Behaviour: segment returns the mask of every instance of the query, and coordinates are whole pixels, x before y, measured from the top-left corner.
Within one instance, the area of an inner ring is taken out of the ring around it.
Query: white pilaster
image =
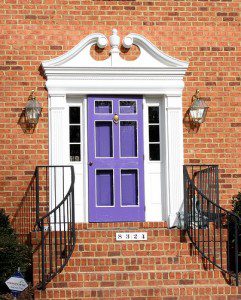
[[[169,227],[177,226],[178,222],[177,213],[182,209],[183,195],[183,136],[182,113],[182,99],[181,95],[179,96],[167,96],[166,101],[166,135],[167,141],[166,145],[167,161],[167,189],[168,217],[168,223]]]
[[[59,165],[64,164],[65,150],[65,145],[67,141],[67,132],[68,128],[66,128],[65,116],[64,112],[66,105],[66,95],[50,95],[49,98],[49,142],[50,152],[49,161],[50,165]]]

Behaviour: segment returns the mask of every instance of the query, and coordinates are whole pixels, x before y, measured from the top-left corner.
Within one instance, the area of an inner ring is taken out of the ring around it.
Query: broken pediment
[[[162,52],[142,35],[132,33],[126,36],[121,43],[120,38],[116,29],[113,29],[112,34],[108,40],[105,35],[98,33],[90,34],[68,52],[58,57],[42,63],[43,68],[47,76],[48,70],[52,69],[51,74],[54,70],[65,69],[96,68],[140,68],[167,69],[172,69],[180,70],[188,68],[188,63],[172,57]],[[136,45],[140,50],[140,54],[137,59],[129,61],[123,59],[120,55],[120,45],[127,49],[132,47],[132,45]],[[110,43],[110,49],[109,56],[107,59],[99,61],[95,60],[91,55],[90,51],[92,46],[95,45],[102,49],[106,47]]]

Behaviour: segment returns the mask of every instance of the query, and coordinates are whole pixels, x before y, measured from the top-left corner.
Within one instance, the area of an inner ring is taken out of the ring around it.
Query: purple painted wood
[[[110,121],[96,121],[95,124],[95,129],[96,137],[95,139],[96,143],[95,147],[96,151],[96,157],[112,157],[113,155],[113,145],[112,126],[112,122]]]
[[[121,157],[137,157],[137,122],[135,121],[120,121],[120,143],[121,153]]]
[[[88,96],[88,139],[89,181],[89,222],[96,222],[140,221],[145,221],[144,204],[144,173],[143,150],[143,119],[142,104],[143,98],[140,96]],[[112,121],[115,113],[119,115],[119,122],[116,124]],[[97,101],[104,101],[102,103]]]
[[[96,173],[96,190],[97,206],[113,206],[114,202],[113,182],[113,171],[111,170],[97,170]]]
[[[121,170],[121,205],[138,205],[139,192],[138,189],[138,174],[137,170]]]

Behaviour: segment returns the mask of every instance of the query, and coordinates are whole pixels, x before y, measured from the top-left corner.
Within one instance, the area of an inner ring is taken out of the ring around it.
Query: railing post
[[[45,244],[44,239],[45,241],[44,230],[44,222],[45,221],[41,220],[41,226],[40,224],[41,230],[41,257],[42,273],[41,271],[42,277],[42,289],[44,290],[46,287],[45,269]]]
[[[238,275],[239,275],[238,270],[239,272],[238,268],[239,270],[238,261],[238,227],[237,220],[235,217],[235,268],[236,282],[236,286],[240,285],[239,284],[239,280]]]
[[[228,216],[227,221],[227,231],[228,235],[227,240],[227,269],[230,273],[231,268],[230,261],[230,242],[231,238],[230,227],[231,218],[232,217]]]
[[[219,174],[218,166],[215,166],[215,173],[216,177],[215,179],[216,183],[215,181],[216,191],[216,204],[219,205],[219,176],[218,172]]]
[[[73,240],[74,245],[76,241],[75,230],[75,205],[74,198],[75,200],[74,193],[74,189],[73,187],[72,194],[72,198],[71,196],[72,202],[72,224]],[[75,167],[71,166],[71,182],[74,182],[75,180],[74,168]]]
[[[187,195],[186,187],[186,183],[185,170],[185,166],[183,166],[183,192],[184,200],[183,198],[184,206],[184,227],[186,230],[186,193]],[[181,220],[180,223],[181,225]],[[181,216],[180,217],[181,219]]]
[[[36,222],[38,225],[39,226],[40,226],[39,221],[39,167],[36,167],[35,174],[36,172],[35,177],[36,175]]]

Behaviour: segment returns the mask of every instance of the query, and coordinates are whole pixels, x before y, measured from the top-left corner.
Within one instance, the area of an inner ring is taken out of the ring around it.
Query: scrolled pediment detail
[[[135,45],[140,48],[140,55],[136,60],[128,61],[123,59],[120,55],[120,38],[116,29],[112,29],[112,34],[108,39],[105,35],[98,33],[91,34],[86,37],[78,44],[68,52],[58,57],[42,63],[43,68],[47,74],[49,68],[84,68],[88,67],[90,68],[94,67],[101,68],[111,67],[126,68],[151,68],[155,69],[162,68],[186,69],[188,67],[188,63],[177,59],[166,54],[160,50],[142,35],[138,34],[132,33],[124,37],[122,43],[123,47],[128,49]],[[109,42],[110,44],[109,58],[101,61],[97,61],[91,56],[90,51],[91,46],[96,44],[101,49],[105,48]]]

